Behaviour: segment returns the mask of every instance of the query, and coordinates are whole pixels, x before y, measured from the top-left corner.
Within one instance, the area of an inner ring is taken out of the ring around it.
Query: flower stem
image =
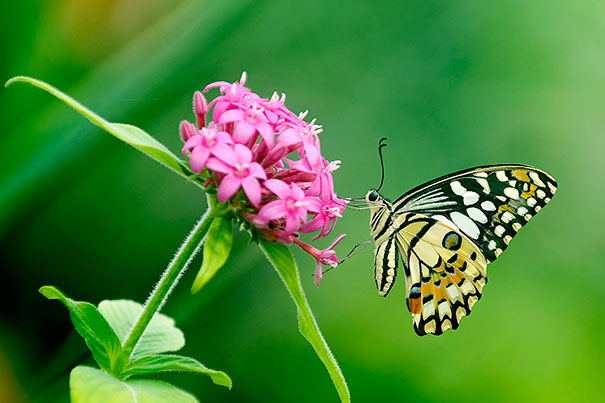
[[[156,312],[160,310],[165,301],[192,259],[203,244],[204,238],[213,219],[212,208],[215,204],[210,195],[208,195],[208,209],[198,222],[185,240],[173,259],[167,267],[158,283],[149,298],[141,315],[130,332],[122,347],[123,352],[128,356],[130,356]]]

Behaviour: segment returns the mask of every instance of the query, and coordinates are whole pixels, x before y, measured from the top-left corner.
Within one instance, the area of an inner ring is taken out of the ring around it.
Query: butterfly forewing
[[[371,233],[376,244],[375,279],[380,294],[386,296],[394,282],[397,268],[397,254],[401,256],[405,273],[407,304],[413,318],[415,331],[420,335],[439,334],[450,328],[457,329],[462,317],[469,315],[473,306],[481,297],[483,286],[487,283],[486,265],[498,257],[516,234],[554,195],[557,184],[553,177],[542,171],[526,165],[509,164],[473,168],[439,178],[411,190],[392,203],[380,197],[374,201],[367,199],[371,207]]]
[[[448,175],[421,186],[403,195],[392,204],[392,211],[394,215],[410,212],[418,212],[434,218],[458,229],[478,245],[488,261],[493,261],[502,253],[519,230],[542,208],[550,201],[556,191],[557,182],[545,172],[529,166],[510,164],[475,168]]]

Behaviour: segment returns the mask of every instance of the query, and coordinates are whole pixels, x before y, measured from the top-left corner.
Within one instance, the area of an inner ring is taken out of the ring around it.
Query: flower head
[[[314,120],[305,121],[308,111],[296,115],[285,106],[285,94],[274,93],[270,99],[264,98],[245,87],[246,76],[244,72],[240,81],[232,83],[221,81],[210,84],[203,91],[194,93],[193,107],[196,121],[195,125],[185,121],[180,124],[180,133],[184,142],[183,155],[189,158],[191,169],[202,177],[207,188],[215,188],[218,201],[227,203],[244,227],[273,242],[294,243],[312,255],[317,262],[316,282],[321,278],[321,265],[337,265],[338,259],[332,248],[341,240],[342,236],[328,249],[320,250],[300,240],[300,233],[318,232],[314,239],[329,235],[346,207],[346,202],[335,195],[333,173],[339,166],[340,161],[329,162],[321,153],[319,135],[323,129]],[[218,89],[220,94],[207,103],[203,94],[212,89]],[[212,122],[207,122],[212,109]]]

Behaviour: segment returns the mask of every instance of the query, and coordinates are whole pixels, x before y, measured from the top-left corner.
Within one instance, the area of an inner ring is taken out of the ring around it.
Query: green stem
[[[213,219],[212,212],[212,208],[215,203],[208,194],[208,209],[185,240],[173,259],[164,272],[161,278],[147,302],[141,315],[132,329],[122,347],[122,349],[127,356],[131,354],[155,313],[159,311],[170,293],[203,243],[204,238]]]

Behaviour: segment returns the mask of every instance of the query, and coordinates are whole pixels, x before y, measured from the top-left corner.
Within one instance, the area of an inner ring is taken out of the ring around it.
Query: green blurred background
[[[476,165],[517,161],[542,167],[559,180],[559,192],[551,204],[518,235],[511,248],[489,268],[490,280],[483,298],[459,329],[439,337],[416,337],[404,301],[402,277],[387,300],[375,291],[370,247],[327,275],[318,289],[312,283],[313,260],[297,253],[304,286],[322,331],[340,363],[355,402],[394,401],[577,401],[603,398],[604,277],[603,184],[605,145],[605,3],[601,1],[345,1],[280,1],[58,0],[4,3],[0,23],[3,48],[0,79],[23,74],[40,78],[62,89],[108,119],[138,125],[177,152],[181,146],[177,128],[180,120],[191,119],[191,93],[216,80],[236,80],[246,69],[250,88],[268,97],[274,89],[288,94],[287,104],[293,111],[307,110],[323,124],[322,150],[328,158],[343,160],[334,180],[341,196],[361,196],[380,179],[375,147],[379,138],[387,135],[385,196],[396,197],[408,188],[443,174]],[[60,303],[46,301],[36,290],[44,284],[56,285],[75,299],[94,301],[123,298],[144,301],[167,262],[205,208],[204,196],[196,187],[109,136],[48,95],[21,83],[0,91],[0,228],[3,295],[0,311],[0,401],[67,401],[69,373],[73,365],[92,362]],[[175,318],[189,341],[183,352],[229,374],[235,384],[231,391],[213,385],[207,377],[184,374],[161,376],[208,402],[337,401],[337,394],[321,362],[297,330],[295,309],[278,277],[261,255],[240,233],[228,263],[198,296],[188,292],[199,263],[197,259],[163,310]],[[368,212],[347,211],[334,232],[349,234],[337,249],[341,255],[368,236]]]

